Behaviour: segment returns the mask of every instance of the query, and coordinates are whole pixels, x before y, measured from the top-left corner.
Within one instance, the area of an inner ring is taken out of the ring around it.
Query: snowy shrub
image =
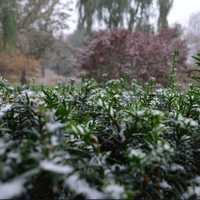
[[[0,199],[95,199],[130,199],[134,200],[143,199],[153,200],[160,199],[182,199],[186,200],[193,199],[199,199],[200,177],[199,171],[200,167],[200,138],[199,134],[200,130],[200,88],[191,84],[184,92],[176,88],[164,88],[156,89],[152,82],[142,86],[135,81],[131,84],[125,79],[111,80],[103,84],[97,84],[94,80],[85,81],[79,84],[59,85],[52,87],[27,86],[23,87],[12,87],[6,81],[0,80],[0,189]]]

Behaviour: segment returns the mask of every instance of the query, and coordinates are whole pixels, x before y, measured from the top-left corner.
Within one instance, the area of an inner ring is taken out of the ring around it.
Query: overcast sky
[[[180,23],[187,26],[188,20],[191,14],[199,11],[200,13],[200,0],[174,0],[174,4],[171,12],[169,16],[169,21],[171,24],[176,22]]]

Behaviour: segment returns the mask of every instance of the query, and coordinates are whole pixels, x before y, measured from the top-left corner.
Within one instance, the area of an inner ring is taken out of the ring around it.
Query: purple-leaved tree
[[[95,33],[91,39],[87,42],[83,48],[78,51],[77,56],[77,65],[86,72],[87,76],[94,78],[99,81],[118,78],[125,73],[131,78],[135,78],[142,81],[147,81],[151,77],[155,77],[158,82],[162,84],[167,84],[167,74],[169,73],[171,64],[172,56],[175,50],[179,50],[179,55],[177,63],[177,70],[182,71],[187,67],[186,63],[187,53],[187,46],[184,40],[180,38],[179,33],[176,28],[171,28],[169,29],[164,29],[157,33],[131,32],[124,29],[117,29],[110,31],[103,31]]]

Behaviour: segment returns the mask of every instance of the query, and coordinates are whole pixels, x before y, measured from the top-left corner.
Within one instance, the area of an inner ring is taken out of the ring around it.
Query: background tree
[[[158,25],[158,29],[164,28],[168,28],[168,20],[167,18],[170,12],[170,11],[172,8],[174,0],[157,0],[158,8],[159,12]]]
[[[129,5],[131,5],[128,9],[128,27],[130,31],[136,30],[140,30],[147,31],[147,32],[151,30],[151,26],[152,26],[150,22],[150,18],[152,14],[152,10],[151,9],[153,5],[153,0],[134,0],[136,1],[129,0]]]
[[[186,38],[188,43],[189,51],[189,62],[190,64],[194,64],[194,59],[193,61],[192,56],[197,54],[200,50],[200,12],[196,12],[198,13],[193,13],[190,17],[188,25],[186,34]]]
[[[122,1],[120,0],[113,0],[109,1],[103,0],[104,1],[100,1],[97,8],[97,18],[98,20],[103,22],[109,30],[110,29],[114,28],[123,27],[124,25],[124,19],[125,15],[128,10],[128,5],[129,1],[127,0]]]
[[[122,74],[127,73],[130,79],[135,78],[145,82],[151,77],[155,77],[158,82],[166,85],[167,81],[167,76],[171,68],[171,61],[173,53],[177,48],[179,51],[179,56],[177,65],[177,69],[181,74],[187,67],[186,63],[187,55],[187,47],[185,41],[180,38],[176,28],[169,29],[162,29],[159,33],[133,32],[123,29],[117,29],[110,31],[101,31],[94,35],[80,51],[77,57],[77,66],[86,71],[88,77],[92,77],[99,81],[119,78]]]
[[[0,16],[2,28],[2,46],[4,50],[12,50],[15,48],[16,44],[16,35],[17,31],[16,18],[16,13],[17,5],[15,0],[9,0],[5,1],[1,0],[0,3],[0,11],[1,15]]]
[[[110,1],[104,0],[79,0],[77,5],[78,5],[79,18],[78,27],[80,29],[85,28],[87,32],[91,32],[92,26],[96,23],[103,24],[106,28],[110,29],[122,27],[125,28],[129,28],[129,30],[141,29],[142,27],[146,27],[150,24],[151,8],[153,4],[153,0],[108,0]]]
[[[58,48],[54,44],[61,33],[68,28],[68,17],[70,16],[69,12],[71,0],[62,1],[62,0],[4,0],[0,0],[0,24],[1,38],[0,38],[2,50],[2,54],[0,54],[0,59],[12,57],[16,59],[10,59],[11,62],[6,62],[0,63],[1,67],[0,73],[9,74],[9,71],[5,69],[10,69],[8,65],[13,67],[11,68],[16,68],[16,70],[10,70],[11,74],[14,73],[18,76],[24,77],[29,74],[31,74],[27,72],[34,69],[30,66],[42,67],[41,68],[44,69],[44,67],[39,65],[45,57],[47,51],[56,51],[52,48]],[[15,50],[11,52],[7,52],[6,51],[4,55],[4,50],[9,50]],[[37,65],[33,64],[32,63],[37,61]],[[19,63],[18,59],[21,60]],[[5,54],[9,53],[9,55]]]
[[[78,30],[85,30],[89,33],[91,32],[92,26],[94,23],[93,19],[94,17],[95,12],[98,7],[97,4],[98,4],[98,0],[78,0],[78,2],[77,4],[79,16],[78,21]]]
[[[24,1],[17,0],[18,2],[19,9],[18,14],[18,29],[21,30],[34,28],[51,33],[56,31],[57,32],[68,28],[68,23],[69,11],[71,0],[64,1],[60,0],[36,0],[38,1],[32,0]]]
[[[53,36],[57,35],[68,28],[68,23],[67,18],[68,20],[69,14],[70,0],[64,2],[61,0],[36,0],[38,1],[32,0],[0,0],[0,11],[1,33],[2,43],[4,44],[2,46],[4,49],[16,47],[16,40],[23,37],[17,37],[23,35],[25,38],[31,36],[31,32],[45,32]]]

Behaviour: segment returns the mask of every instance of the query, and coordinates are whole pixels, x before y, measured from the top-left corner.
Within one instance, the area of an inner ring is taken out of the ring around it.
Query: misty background
[[[176,0],[108,0],[40,0],[36,1],[32,0],[10,0],[6,1],[0,0],[0,18],[1,22],[0,31],[1,40],[0,41],[1,48],[0,55],[0,74],[11,82],[18,83],[26,83],[53,84],[59,81],[78,81],[83,77],[90,77],[100,80],[117,78],[125,73],[130,77],[145,81],[154,76],[160,83],[165,84],[167,80],[162,80],[163,74],[169,73],[170,60],[173,52],[178,48],[180,56],[180,67],[178,67],[178,73],[180,77],[181,84],[186,83],[195,69],[193,61],[191,57],[199,51],[199,43],[200,6],[197,0],[186,1]],[[133,42],[132,46],[128,45],[121,47],[117,44],[121,38],[119,37],[126,37]],[[126,59],[122,62],[116,59],[123,55]],[[135,38],[138,38],[140,46],[136,45]],[[105,41],[109,42],[103,46],[99,45]],[[138,65],[140,65],[141,70],[138,74]],[[148,73],[149,69],[156,72],[154,73]],[[115,40],[113,39],[116,34],[119,38]],[[112,52],[114,53],[107,58],[106,56]],[[157,58],[162,56],[162,62]],[[122,29],[128,31],[123,34]],[[155,56],[155,49],[159,50]],[[146,37],[149,41],[144,41]],[[153,44],[157,44],[156,48]],[[116,50],[120,47],[120,51]]]

